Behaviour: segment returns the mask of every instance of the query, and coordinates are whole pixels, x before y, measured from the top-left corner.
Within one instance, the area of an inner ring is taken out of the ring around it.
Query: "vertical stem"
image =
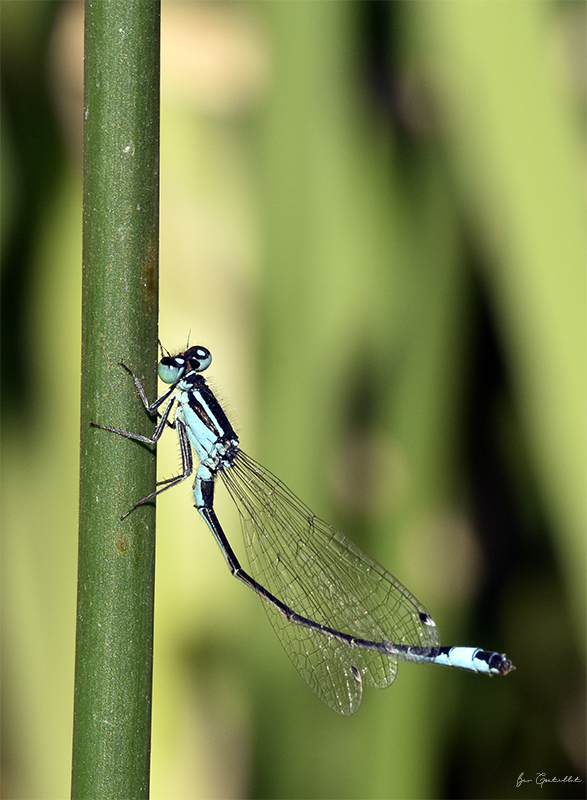
[[[128,376],[118,364],[122,360],[144,379],[146,391],[154,397],[158,301],[159,120],[160,0],[85,0],[83,287],[80,517],[72,797],[77,798],[148,798],[152,665],[155,520],[155,505],[142,506],[121,523],[120,515],[155,488],[155,456],[150,448],[89,426],[90,420],[150,435],[153,430]]]

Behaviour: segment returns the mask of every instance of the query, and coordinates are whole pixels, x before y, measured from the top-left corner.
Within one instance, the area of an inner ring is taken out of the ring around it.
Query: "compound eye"
[[[160,378],[164,383],[171,384],[177,381],[183,374],[185,370],[186,364],[185,360],[182,358],[166,356],[161,359],[158,366],[158,374]]]
[[[185,355],[187,361],[189,362],[190,368],[196,372],[201,372],[205,370],[210,366],[212,359],[212,354],[208,349],[202,346],[194,346],[187,351]]]

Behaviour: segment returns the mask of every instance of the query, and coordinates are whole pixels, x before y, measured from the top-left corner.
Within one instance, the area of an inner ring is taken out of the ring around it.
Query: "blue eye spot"
[[[174,357],[163,357],[159,363],[158,368],[158,374],[160,378],[164,383],[171,384],[178,380],[185,370],[185,360]]]

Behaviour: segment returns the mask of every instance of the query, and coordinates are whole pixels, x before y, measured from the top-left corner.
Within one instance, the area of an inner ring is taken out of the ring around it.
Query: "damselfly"
[[[328,706],[340,714],[353,714],[361,703],[363,685],[379,688],[388,687],[396,677],[398,660],[441,664],[483,673],[505,675],[514,668],[505,655],[469,647],[441,647],[436,624],[425,608],[396,578],[336,530],[315,516],[284,484],[240,449],[237,435],[201,372],[211,366],[211,352],[203,346],[193,346],[174,356],[164,351],[158,366],[159,378],[170,387],[154,402],[149,404],[140,379],[126,364],[121,364],[133,379],[140,398],[148,414],[160,417],[152,438],[109,426],[91,425],[140,442],[156,444],[167,426],[177,430],[182,464],[181,474],[161,482],[161,488],[136,503],[122,518],[157,495],[188,478],[194,472],[193,447],[199,460],[193,487],[195,505],[216,540],[232,574],[261,597],[270,620],[288,656],[305,681]],[[242,568],[214,511],[214,483],[219,474],[238,509],[251,576]]]

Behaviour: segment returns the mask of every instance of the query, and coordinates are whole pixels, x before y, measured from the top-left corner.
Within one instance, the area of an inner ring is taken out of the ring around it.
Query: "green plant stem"
[[[155,458],[153,449],[89,426],[90,421],[151,435],[153,427],[138,399],[131,379],[118,363],[122,360],[143,378],[150,397],[155,395],[158,297],[159,120],[160,10],[159,0],[85,0],[83,288],[80,517],[72,798],[146,798],[149,790],[154,574],[155,504],[143,505],[122,523],[119,516],[155,488]]]

